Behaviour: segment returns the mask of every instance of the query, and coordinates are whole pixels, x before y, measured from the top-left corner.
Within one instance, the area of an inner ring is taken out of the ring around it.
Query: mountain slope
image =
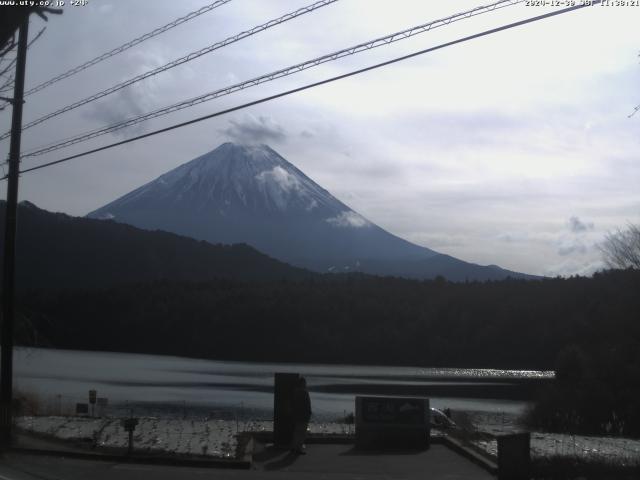
[[[172,170],[153,181],[90,213],[89,218],[110,219],[148,229],[161,229],[212,242],[231,243],[244,242],[282,261],[321,272],[353,270],[379,274],[391,274],[416,278],[430,278],[441,275],[453,280],[475,279],[482,280],[524,275],[499,269],[470,264],[408,242],[382,229],[345,205],[266,145],[252,146],[225,143],[214,150]]]
[[[64,214],[45,211],[28,202],[20,202],[18,214],[17,247],[17,286],[22,289],[43,287],[52,288],[104,287],[123,283],[144,282],[163,279],[200,281],[222,278],[233,278],[241,280],[261,280],[298,279],[313,276],[311,272],[292,267],[267,256],[246,245],[215,245],[165,232],[143,230],[127,225],[90,219],[73,217]],[[4,222],[6,203],[0,201],[0,221]],[[0,243],[3,249],[3,236]]]

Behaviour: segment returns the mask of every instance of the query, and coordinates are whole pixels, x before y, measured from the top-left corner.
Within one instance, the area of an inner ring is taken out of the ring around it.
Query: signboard
[[[411,398],[369,397],[362,397],[362,421],[368,423],[406,424],[410,425],[417,424],[424,425],[425,417],[425,403],[423,399]]]
[[[497,437],[498,463],[498,480],[528,480],[530,477],[530,467],[531,463],[530,454],[530,432],[501,435]]]
[[[430,408],[428,399],[412,397],[356,397],[356,447],[360,449],[424,449],[429,447],[430,425]]]
[[[89,413],[89,405],[85,403],[76,403],[76,414],[79,415],[88,415]]]
[[[121,422],[124,429],[128,434],[128,454],[133,454],[133,433],[139,421],[137,418],[124,418]]]
[[[89,403],[93,404],[92,405],[96,403],[97,393],[97,391],[95,390],[89,390]]]
[[[125,430],[125,431],[130,432],[134,431],[139,421],[137,418],[124,418],[126,419],[122,419],[122,424]]]

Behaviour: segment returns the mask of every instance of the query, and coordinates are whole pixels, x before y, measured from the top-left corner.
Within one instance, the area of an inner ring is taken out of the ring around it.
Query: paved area
[[[428,451],[401,453],[364,453],[356,451],[352,445],[307,445],[307,455],[299,456],[268,448],[262,452],[254,455],[255,468],[268,472],[290,473],[292,478],[369,479],[429,479],[436,480],[443,479],[476,480],[493,479],[494,477],[478,466],[443,445],[432,445]]]
[[[86,453],[91,451],[87,448],[81,448],[76,446],[69,442],[44,438],[29,434],[17,433],[14,441],[13,446],[40,450],[45,450],[57,452],[75,452]]]
[[[362,479],[409,480],[415,479],[444,480],[487,480],[495,478],[481,468],[442,445],[433,445],[428,451],[415,453],[379,454],[364,454],[354,451],[352,445],[308,445],[308,455],[296,456],[268,447],[254,456],[254,466],[252,470],[235,470],[212,468],[172,467],[157,465],[133,464],[102,461],[73,459],[60,456],[37,456],[19,453],[5,454],[0,461],[0,480],[109,480],[113,479],[130,480],[201,479],[206,476],[222,480],[272,480],[282,478],[309,480],[358,480]]]

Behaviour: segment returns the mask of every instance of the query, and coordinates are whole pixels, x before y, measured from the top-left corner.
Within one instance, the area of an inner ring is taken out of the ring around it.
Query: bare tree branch
[[[639,110],[640,112],[640,105],[639,105],[635,107],[633,112],[629,115],[629,118],[633,117]],[[638,57],[640,57],[640,53],[639,52]]]
[[[44,32],[46,30],[46,26],[40,30],[32,40],[28,43],[27,48],[31,47],[33,43],[35,43],[40,37]]]
[[[15,38],[15,34],[14,36],[0,52],[0,57],[3,57],[13,49],[16,45]]]
[[[618,229],[616,232],[607,234],[604,241],[598,247],[602,254],[604,260],[608,267],[612,268],[625,269],[629,268],[640,269],[640,225],[631,224],[624,230]]]
[[[48,21],[48,19],[45,14],[46,13],[58,15],[63,13],[63,9],[56,9],[48,7],[38,7],[33,11],[39,16],[43,19],[43,20]]]

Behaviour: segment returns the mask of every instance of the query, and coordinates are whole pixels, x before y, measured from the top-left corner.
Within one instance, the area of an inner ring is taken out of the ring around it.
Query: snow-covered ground
[[[602,459],[616,463],[640,463],[640,440],[616,437],[603,437],[536,432],[531,432],[531,454],[533,459],[554,456],[578,458]],[[487,434],[485,439],[473,440],[476,446],[493,456],[497,456],[497,441],[493,437],[497,435],[524,431],[523,427],[519,422],[518,416],[504,413],[480,412],[467,412],[466,416],[478,432]]]
[[[227,420],[197,419],[192,418],[182,419],[171,418],[141,417],[134,433],[134,449],[139,452],[201,455],[220,458],[232,458],[237,454],[237,434],[249,431],[255,432],[272,430],[272,421],[253,421],[239,422]],[[48,416],[25,416],[17,419],[17,425],[20,429],[62,440],[85,442],[100,447],[125,449],[128,444],[128,434],[121,425],[122,418],[99,418]],[[309,427],[310,432],[316,434],[351,434],[354,428],[350,425],[336,423],[312,423]]]
[[[531,452],[532,458],[553,456],[598,458],[616,463],[620,462],[625,463],[640,463],[640,440],[611,437],[595,437],[576,435],[559,434],[532,432],[531,437]],[[497,455],[497,440],[479,440],[474,443],[491,455]]]
[[[244,432],[272,431],[272,421],[242,421],[215,419],[140,417],[138,425],[134,433],[134,447],[138,452],[201,455],[219,458],[233,458],[237,453],[237,434]],[[128,444],[128,435],[121,424],[121,418],[95,418],[64,416],[26,416],[18,418],[17,426],[24,430],[63,440],[78,441],[100,447],[125,449]],[[612,437],[598,437],[531,432],[531,452],[533,458],[556,456],[599,458],[621,463],[640,462],[640,440]],[[485,412],[468,412],[461,415],[454,415],[454,419],[465,421],[486,437],[473,440],[476,446],[491,455],[497,455],[496,435],[522,431],[522,427],[518,422],[518,416]],[[354,426],[342,423],[310,423],[309,429],[312,434],[354,434]]]

